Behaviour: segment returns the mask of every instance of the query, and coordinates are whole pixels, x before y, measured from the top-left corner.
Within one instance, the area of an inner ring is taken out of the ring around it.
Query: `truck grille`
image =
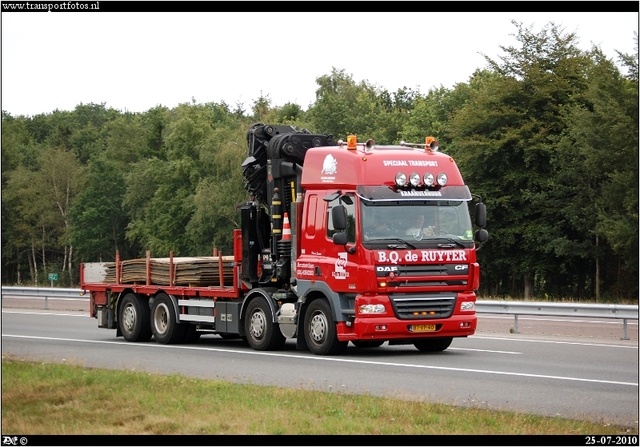
[[[400,319],[434,319],[447,318],[451,316],[454,310],[456,302],[456,295],[449,293],[409,294],[399,293],[389,295],[396,316]]]
[[[428,287],[457,286],[457,290],[462,290],[468,285],[469,264],[428,264],[424,265],[399,265],[393,267],[393,277],[388,276],[387,284],[389,288],[416,287]],[[382,267],[377,270],[379,276],[385,276],[389,275],[389,271]]]

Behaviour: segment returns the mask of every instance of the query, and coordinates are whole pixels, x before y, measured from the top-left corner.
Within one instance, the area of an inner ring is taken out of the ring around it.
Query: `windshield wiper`
[[[417,248],[416,247],[407,241],[401,238],[397,238],[393,237],[395,238],[383,238],[375,240],[377,241],[396,241],[400,242],[406,246],[404,247],[400,246],[402,245],[392,244],[388,244],[387,247],[390,248],[396,249],[397,248],[406,248],[407,246],[413,249]]]
[[[434,237],[429,239],[443,239],[453,243],[451,244],[438,244],[438,247],[443,248],[452,248],[456,246],[463,247],[461,248],[466,248],[466,246],[459,241],[452,238],[446,237]]]

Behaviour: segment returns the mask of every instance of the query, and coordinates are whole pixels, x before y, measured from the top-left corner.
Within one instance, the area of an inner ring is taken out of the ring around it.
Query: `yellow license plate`
[[[432,324],[428,325],[412,325],[411,327],[411,331],[414,332],[429,332],[434,331],[436,330],[436,326],[435,324]]]

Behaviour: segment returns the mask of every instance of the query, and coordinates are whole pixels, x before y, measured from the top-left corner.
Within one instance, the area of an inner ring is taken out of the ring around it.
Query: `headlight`
[[[447,175],[443,172],[440,172],[437,177],[437,181],[440,186],[445,186],[448,180],[448,179]]]
[[[401,172],[399,172],[398,174],[397,172],[395,179],[396,185],[400,186],[401,187],[405,186],[407,182],[407,178],[405,173]]]
[[[429,172],[426,172],[424,176],[424,183],[427,187],[431,187],[433,184],[435,179],[433,174]]]
[[[362,305],[358,306],[358,310],[359,314],[381,314],[386,312],[385,306],[381,304],[365,304],[367,305]]]
[[[415,187],[419,185],[420,181],[420,175],[416,172],[412,172],[410,175],[410,181],[411,185]]]
[[[465,301],[461,303],[460,310],[463,311],[475,311],[475,303],[470,301]]]

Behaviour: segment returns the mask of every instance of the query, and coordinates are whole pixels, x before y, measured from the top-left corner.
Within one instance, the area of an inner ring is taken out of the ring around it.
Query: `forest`
[[[289,125],[344,139],[350,134],[382,144],[424,141],[425,135],[435,135],[442,151],[455,158],[471,191],[481,196],[487,207],[489,239],[478,252],[482,275],[479,298],[560,299],[619,303],[638,301],[639,206],[638,149],[638,54],[617,53],[617,59],[607,58],[596,45],[588,51],[578,49],[578,37],[549,22],[540,32],[514,21],[517,45],[500,47],[502,54],[497,60],[485,56],[486,66],[478,69],[466,81],[451,88],[434,87],[425,93],[405,87],[393,92],[337,68],[316,78],[315,102],[305,110],[294,102],[274,107],[266,94],[247,107],[241,104],[187,102],[170,109],[161,104],[142,113],[115,110],[103,104],[78,104],[73,111],[58,110],[33,116],[16,116],[2,110],[2,226],[2,285],[49,286],[48,273],[59,273],[58,287],[78,287],[80,262],[113,261],[117,250],[122,258],[144,257],[147,250],[157,257],[211,255],[213,248],[232,254],[232,230],[240,225],[236,205],[248,199],[241,167],[247,155],[247,129],[256,122]]]

